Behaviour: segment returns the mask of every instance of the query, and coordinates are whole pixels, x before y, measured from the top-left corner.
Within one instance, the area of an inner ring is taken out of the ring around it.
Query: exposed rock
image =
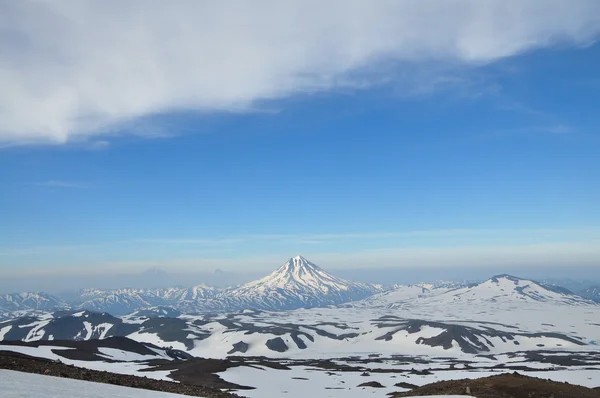
[[[241,353],[246,353],[249,347],[250,346],[246,343],[242,341],[239,342],[234,344],[233,343],[233,348],[228,353],[228,355],[238,352]]]
[[[413,389],[419,387],[415,385],[410,383],[404,382],[399,382],[401,383],[396,383],[395,386],[396,387],[408,389]]]
[[[371,382],[367,382],[359,384],[357,387],[364,387],[381,388],[385,388],[385,386],[380,383],[376,381],[369,381]]]
[[[278,338],[271,339],[266,341],[266,345],[270,350],[280,352],[285,352],[289,349],[281,337],[276,337]]]

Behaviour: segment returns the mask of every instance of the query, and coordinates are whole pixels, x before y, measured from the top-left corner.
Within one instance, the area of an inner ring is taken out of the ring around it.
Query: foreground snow
[[[25,373],[6,370],[0,370],[0,390],[3,398],[102,398],[110,397],[113,398],[182,398],[182,395],[138,389],[84,381]]]

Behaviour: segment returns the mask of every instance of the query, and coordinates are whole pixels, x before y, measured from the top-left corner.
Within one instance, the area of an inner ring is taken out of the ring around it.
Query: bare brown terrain
[[[515,373],[505,374],[478,379],[466,379],[450,381],[445,381],[429,384],[404,393],[392,393],[391,397],[402,397],[436,395],[464,395],[468,386],[470,391],[469,395],[478,398],[600,398],[600,390],[542,379],[525,376]]]

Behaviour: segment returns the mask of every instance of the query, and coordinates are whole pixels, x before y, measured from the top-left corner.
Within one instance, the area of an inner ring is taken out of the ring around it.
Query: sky
[[[402,269],[550,267],[600,269],[600,9],[598,0],[440,1],[362,1],[154,2],[26,0],[0,3],[0,273],[5,278],[136,273],[152,268],[181,273],[213,271],[246,272],[272,270],[297,253],[330,270],[397,268]]]

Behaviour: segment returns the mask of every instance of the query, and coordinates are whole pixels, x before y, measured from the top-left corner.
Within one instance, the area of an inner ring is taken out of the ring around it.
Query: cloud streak
[[[590,267],[598,269],[600,258],[600,241],[593,240],[586,242],[569,242],[545,244],[478,246],[392,248],[377,250],[358,250],[350,252],[303,252],[305,256],[326,269],[367,269],[384,268],[407,269],[427,268],[434,269],[447,268],[500,269],[526,267],[537,267],[541,269],[548,267]],[[157,268],[174,272],[195,272],[219,269],[241,272],[270,271],[283,263],[288,257],[298,253],[289,253],[285,255],[269,254],[226,258],[207,255],[203,256],[148,260],[131,260],[127,261],[113,260],[94,264],[84,267],[80,265],[76,266],[31,267],[0,269],[0,276],[53,275],[80,275],[116,273],[136,273],[149,269]]]
[[[280,1],[202,2],[183,0],[177,2],[115,1],[83,1],[77,2],[24,0],[1,2],[0,10],[0,141],[6,144],[65,143],[103,134],[121,135],[136,119],[167,112],[192,110],[204,112],[252,110],[263,101],[304,93],[342,88],[357,89],[391,79],[413,80],[411,69],[418,70],[422,64],[477,65],[559,43],[587,45],[600,33],[600,3],[595,0],[521,0],[517,2],[469,0],[436,1],[432,0],[386,0]],[[408,72],[394,77],[389,64],[403,66]]]
[[[35,182],[30,185],[41,187],[53,188],[74,189],[87,189],[91,187],[89,184],[78,182],[71,181],[55,180],[47,180],[49,181]]]
[[[118,249],[127,248],[141,251],[145,253],[152,249],[164,248],[172,255],[187,249],[197,249],[204,253],[219,252],[229,254],[228,247],[241,247],[250,246],[268,252],[283,247],[303,247],[313,250],[327,251],[331,247],[350,242],[352,250],[359,250],[361,245],[372,246],[373,242],[392,242],[398,250],[425,246],[434,247],[441,243],[447,243],[451,247],[474,246],[504,245],[508,242],[515,245],[519,242],[523,245],[532,239],[542,242],[585,242],[600,239],[600,228],[594,227],[582,228],[544,229],[447,229],[386,232],[299,234],[254,234],[217,237],[171,237],[141,238],[73,245],[60,245],[36,246],[16,248],[0,247],[0,257],[19,257],[37,254],[44,256],[65,253],[88,253],[97,250],[104,252],[118,252]],[[363,251],[366,253],[382,251],[378,248]]]

